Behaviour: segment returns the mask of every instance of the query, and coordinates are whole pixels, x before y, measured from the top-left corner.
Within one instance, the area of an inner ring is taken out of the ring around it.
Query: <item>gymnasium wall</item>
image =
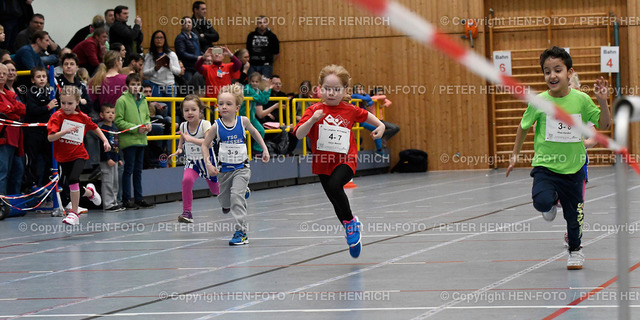
[[[354,82],[359,82],[367,86],[384,86],[393,104],[387,111],[386,119],[401,126],[401,132],[389,142],[394,163],[400,150],[413,148],[425,150],[430,156],[429,170],[485,169],[492,166],[492,127],[486,82],[440,54],[427,49],[389,28],[386,21],[369,17],[358,9],[342,0],[315,1],[309,0],[256,1],[240,0],[206,1],[208,10],[207,16],[220,34],[219,44],[226,45],[232,50],[245,46],[246,37],[255,27],[255,16],[264,15],[270,18],[272,31],[280,38],[282,52],[273,72],[282,76],[284,92],[294,92],[302,80],[317,82],[317,74],[323,66],[333,63],[344,65],[350,72]],[[400,0],[407,6],[432,22],[470,48],[470,41],[459,39],[463,33],[462,18],[480,18],[480,32],[473,50],[483,55],[487,54],[489,41],[485,24],[489,6],[501,14],[517,16],[548,15],[550,8],[554,13],[575,13],[612,11],[619,15],[640,11],[635,3],[627,5],[626,0],[556,1],[458,0],[438,1]],[[179,19],[186,15],[191,16],[191,1],[152,0],[136,0],[136,12],[143,18],[144,46],[148,47],[152,31],[164,29],[173,46],[173,40],[180,31]],[[548,44],[541,41],[542,34],[526,33],[505,40],[513,49],[525,46],[544,47]],[[583,28],[578,30],[564,30],[559,36],[568,37],[590,38]],[[623,65],[638,66],[640,60],[627,58],[633,49],[622,47]],[[639,31],[624,27],[623,45]],[[631,74],[623,76],[623,82],[631,86],[635,77]],[[569,39],[567,45],[577,45]]]

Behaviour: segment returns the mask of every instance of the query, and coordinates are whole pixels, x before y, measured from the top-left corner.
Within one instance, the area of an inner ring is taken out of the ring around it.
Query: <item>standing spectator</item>
[[[204,65],[204,59],[200,58],[196,63],[195,68],[198,72],[202,74],[206,82],[206,96],[212,98],[217,97],[219,91],[223,86],[231,84],[231,74],[241,68],[241,62],[230,52],[228,48],[213,47],[208,49],[204,56],[209,55],[213,57],[213,65]],[[229,56],[232,62],[224,64],[222,62],[225,55]]]
[[[2,0],[2,10],[0,10],[0,20],[5,28],[6,38],[4,43],[0,47],[1,48],[9,50],[10,52],[14,52],[20,48],[15,46],[16,37],[19,32],[28,26],[29,22],[33,15],[33,9],[31,5],[32,0]]]
[[[249,60],[250,60],[249,54],[247,49],[239,49],[234,52],[234,56],[235,56],[240,60],[242,65],[241,69],[236,72],[232,73],[232,79],[237,82],[243,85],[248,84],[248,73],[250,68],[250,64]]]
[[[96,69],[100,64],[106,51],[106,42],[108,38],[108,34],[104,28],[98,28],[93,31],[93,36],[82,41],[73,48],[73,52],[77,55],[80,67],[86,68],[90,75],[94,74]]]
[[[26,45],[20,48],[16,53],[14,59],[16,63],[19,70],[30,70],[37,66],[44,66],[44,65],[40,58],[40,53],[46,50],[49,45],[50,41],[49,34],[45,31],[36,31],[32,37],[32,41],[30,45]]]
[[[104,13],[105,22],[105,26],[104,26],[107,31],[108,32],[115,21],[115,18],[114,9],[106,9]]]
[[[189,81],[195,72],[195,63],[202,55],[199,42],[198,35],[192,31],[193,26],[193,22],[190,18],[185,16],[181,19],[182,27],[182,31],[175,39],[175,49],[179,58],[185,66],[185,80]]]
[[[277,60],[279,53],[279,41],[277,37],[268,27],[268,19],[264,16],[259,16],[257,19],[257,28],[247,36],[246,47],[248,49],[250,57],[251,68],[248,73],[258,72],[267,78],[271,78],[273,71],[273,63]]]
[[[175,80],[174,75],[179,75],[181,71],[177,55],[169,49],[165,34],[162,30],[158,30],[153,33],[150,43],[149,52],[145,57],[145,61],[143,67],[143,75],[149,80],[153,87],[153,95],[157,97],[173,97],[174,93],[174,86]]]
[[[202,1],[195,1],[192,6],[193,16],[192,16],[194,32],[199,36],[200,46],[201,50],[204,52],[216,42],[219,40],[219,35],[217,31],[213,28],[210,22],[206,19],[206,15],[207,11],[206,4]]]
[[[43,15],[38,13],[32,17],[28,27],[23,30],[19,32],[16,38],[15,47],[19,49],[20,48],[31,43],[34,33],[38,31],[43,31],[44,27],[45,19]],[[60,55],[61,49],[54,41],[50,38],[49,44],[47,48],[40,53],[41,59],[44,65],[56,64]]]
[[[147,145],[147,137],[146,133],[151,131],[152,127],[150,121],[148,105],[146,100],[140,91],[141,85],[141,78],[136,74],[131,74],[126,77],[127,89],[116,102],[116,115],[114,123],[120,131],[131,128],[138,125],[143,125],[136,129],[124,132],[120,136],[120,146],[124,156],[124,172],[121,186],[123,190],[123,194],[122,198],[126,207],[129,209],[147,208],[152,206],[143,199],[142,188],[142,171],[144,151]],[[131,195],[132,177],[133,183],[134,198],[131,200]]]
[[[0,194],[4,195],[11,194],[19,194],[22,177],[22,170],[17,172],[21,165],[15,161],[16,155],[20,156],[24,153],[23,146],[22,128],[0,125]],[[4,87],[7,79],[8,71],[6,65],[0,63],[0,112],[6,118],[12,120],[18,120],[25,115],[25,105],[17,101],[15,94]]]
[[[105,24],[104,17],[100,15],[96,15],[93,19],[91,24],[82,28],[76,32],[72,38],[66,46],[66,48],[72,49],[78,44],[89,37],[96,29],[100,28],[104,28]]]
[[[127,24],[129,13],[128,7],[120,5],[114,8],[115,21],[109,30],[110,43],[118,42],[124,45],[126,52],[131,52],[142,53],[142,48],[141,44],[143,40],[143,34],[141,29],[142,25],[142,20],[138,15],[135,19],[134,26],[130,28]]]
[[[204,97],[206,92],[206,81],[204,77],[200,72],[196,72],[192,77],[188,84],[190,89],[194,91],[188,91],[189,94],[193,93],[200,97]],[[211,54],[204,53],[203,58],[203,66],[208,66],[213,64],[213,58]]]
[[[46,178],[50,176],[50,172],[52,157],[51,144],[47,139],[47,129],[43,127],[30,128],[24,132],[24,147],[27,158],[25,181],[25,185],[30,189],[34,186],[43,186],[45,182]],[[26,95],[26,114],[24,118],[24,123],[45,123],[49,122],[51,110],[58,106],[57,99],[50,99],[50,93],[53,88],[49,86],[48,71],[43,67],[39,66],[31,70],[31,85]]]

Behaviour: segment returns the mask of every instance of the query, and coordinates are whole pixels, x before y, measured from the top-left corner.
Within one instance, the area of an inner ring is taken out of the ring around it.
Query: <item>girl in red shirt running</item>
[[[312,172],[318,174],[323,188],[333,206],[337,216],[344,226],[351,256],[357,259],[361,250],[361,238],[360,234],[361,222],[352,214],[347,196],[342,187],[352,179],[356,170],[357,154],[356,141],[351,129],[356,122],[364,122],[377,126],[370,134],[375,139],[382,137],[385,130],[384,124],[372,114],[365,110],[354,106],[348,103],[350,97],[346,94],[346,90],[350,85],[350,75],[344,67],[336,65],[329,65],[322,69],[319,76],[321,102],[317,103],[306,109],[301,119],[294,130],[296,136],[299,140],[308,135],[313,155]]]
[[[72,208],[62,222],[71,225],[77,225],[79,221],[77,212],[80,196],[79,178],[84,166],[85,162],[89,157],[83,143],[84,135],[91,129],[102,141],[106,153],[111,149],[110,143],[95,123],[85,114],[76,110],[80,100],[80,93],[78,88],[74,86],[66,86],[61,89],[60,96],[60,109],[52,115],[47,125],[48,139],[54,145],[54,157],[59,163],[61,170],[61,182],[63,186],[69,185]],[[84,189],[83,196],[88,197],[98,207],[101,203],[101,198],[93,184],[89,183]]]

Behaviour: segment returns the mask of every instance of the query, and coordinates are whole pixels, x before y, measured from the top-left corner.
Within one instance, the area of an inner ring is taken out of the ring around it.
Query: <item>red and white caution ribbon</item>
[[[15,127],[46,127],[48,123],[24,123],[17,121],[5,119],[0,119],[0,125],[3,125]],[[110,131],[102,129],[101,130],[108,133],[115,134],[119,134],[136,129],[144,125],[142,124],[120,131]]]
[[[509,76],[500,72],[485,58],[466,48],[439,31],[430,23],[396,1],[388,0],[348,0],[379,16],[388,17],[390,26],[418,41],[443,53],[466,67],[474,73],[495,84],[500,85],[511,91],[513,95],[523,100],[556,119],[576,128],[584,137],[593,138],[599,143],[617,153],[622,154],[624,158],[635,171],[640,175],[640,167],[630,155],[627,148],[620,145],[608,137],[599,133],[594,129],[580,122],[576,122],[566,111],[549,101],[537,96],[536,92]]]
[[[0,125],[3,125],[15,127],[46,127],[48,123],[24,123],[17,121],[6,119],[0,119]]]
[[[0,200],[12,208],[21,211],[27,211],[35,209],[39,207],[48,197],[52,192],[52,191],[57,189],[58,185],[59,176],[55,175],[53,179],[47,184],[34,191],[29,194],[22,195],[16,196],[12,196],[0,195]],[[13,200],[26,198],[37,194],[48,188],[50,189],[42,197],[38,203],[34,206],[29,208],[23,208],[17,207],[8,202],[7,200]]]

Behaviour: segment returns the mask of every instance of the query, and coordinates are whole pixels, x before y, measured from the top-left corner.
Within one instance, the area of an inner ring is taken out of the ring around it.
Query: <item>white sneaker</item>
[[[92,191],[93,195],[89,199],[94,205],[99,206],[101,205],[101,197],[96,190],[95,185],[91,183],[90,183],[84,188]]]
[[[62,222],[65,224],[66,224],[74,226],[79,224],[79,217],[73,212],[69,212]]]
[[[555,205],[553,205],[550,211],[544,212],[542,212],[543,219],[550,222],[554,220],[556,216],[557,212],[557,206]]]
[[[570,270],[581,270],[583,266],[584,260],[584,255],[581,249],[581,247],[579,250],[575,251],[569,251],[569,256],[567,262],[567,269]]]
[[[78,210],[79,214],[84,214],[88,213],[88,209],[83,207],[78,206]],[[67,206],[66,205],[65,210],[69,212],[70,211],[72,210],[72,205],[70,201]]]

